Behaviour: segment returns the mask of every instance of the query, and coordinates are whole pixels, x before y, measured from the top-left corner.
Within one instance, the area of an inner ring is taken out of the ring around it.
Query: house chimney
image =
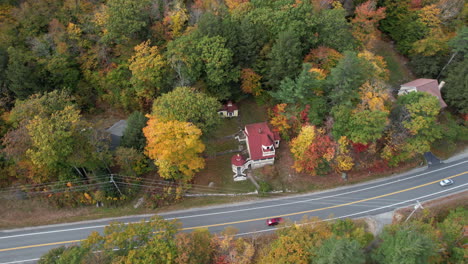
[[[262,128],[259,128],[258,131],[259,134],[263,133],[262,132]]]
[[[442,80],[438,86],[438,87],[440,91],[445,84],[445,82],[443,81]]]

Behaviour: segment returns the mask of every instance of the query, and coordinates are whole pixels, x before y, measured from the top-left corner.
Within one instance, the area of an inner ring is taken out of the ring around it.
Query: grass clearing
[[[373,47],[373,52],[377,55],[382,56],[385,60],[387,64],[387,68],[390,73],[389,84],[394,88],[398,88],[402,84],[412,80],[414,77],[406,64],[407,62],[405,58],[399,54],[397,52],[392,45],[388,41],[380,40],[376,40]]]
[[[264,122],[268,120],[267,107],[265,106],[259,106],[256,102],[254,98],[250,97],[248,97],[248,98],[240,102],[239,103],[239,117],[241,122],[242,128],[244,128],[246,124],[258,123],[259,122]]]
[[[244,181],[236,182],[232,179],[234,174],[231,167],[231,158],[233,154],[228,154],[213,158],[207,159],[205,169],[201,171],[195,176],[194,180],[194,184],[208,186],[209,182],[214,182],[214,189],[220,191],[218,192],[234,193],[251,192],[255,190],[255,186],[248,180]]]
[[[236,133],[240,130],[239,123],[236,117],[232,118],[222,118],[220,124],[214,132],[208,136],[211,138],[219,139]]]

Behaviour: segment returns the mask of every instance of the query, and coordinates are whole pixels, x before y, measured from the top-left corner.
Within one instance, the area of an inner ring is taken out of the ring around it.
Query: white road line
[[[390,207],[393,207],[397,205],[401,205],[405,203],[413,202],[413,203],[417,200],[419,200],[442,193],[468,185],[468,183],[464,183],[466,184],[459,185],[452,188],[443,190],[438,192],[427,195],[421,196],[413,199],[400,202],[385,206],[372,209],[355,213],[337,217],[325,219],[321,221],[328,221],[345,218],[349,218],[351,216],[355,216],[361,214],[370,213],[368,212],[376,211]],[[236,235],[236,236],[240,236],[258,233],[273,231],[270,229],[266,229],[264,230],[254,231],[237,234]],[[281,227],[279,228],[274,228],[277,229],[284,228],[286,227]],[[302,224],[297,224],[300,225],[304,225]],[[304,223],[307,224],[309,223]]]
[[[374,211],[380,210],[385,208],[392,207],[406,203],[413,202],[417,200],[419,200],[442,193],[446,192],[468,185],[468,183],[467,183],[460,185],[452,187],[454,188],[447,189],[434,193],[422,196],[409,200],[381,207],[355,213],[333,218],[325,219],[322,221],[329,221],[337,219],[346,218],[357,215],[362,214],[368,213]],[[271,232],[273,230],[269,229],[264,230],[246,232],[234,235],[237,236],[242,236],[259,233],[267,232]],[[19,263],[30,262],[39,260],[39,258],[35,259],[33,259],[27,260],[17,261],[1,263],[0,264],[14,264]],[[285,228],[286,227],[281,227],[279,228],[274,228],[277,229]],[[298,224],[301,225],[305,225],[303,224]],[[309,223],[304,223],[307,224]]]
[[[315,198],[290,202],[286,203],[278,203],[270,205],[248,208],[226,211],[201,214],[185,216],[166,218],[167,220],[192,218],[208,216],[249,211],[283,206],[320,200],[327,199],[334,197],[341,196],[353,193],[360,192],[371,189],[373,189],[391,184],[419,177],[439,171],[449,168],[457,166],[468,162],[468,160],[453,164],[446,167],[426,172],[402,179],[400,179],[377,185],[365,188],[347,192]],[[103,228],[109,225],[97,225],[93,226],[74,228],[57,230],[40,232],[30,233],[8,236],[0,237],[0,239],[5,239],[19,237],[38,235],[48,234],[53,233],[66,232],[89,229],[94,229]],[[124,224],[128,224],[132,222],[128,222]]]
[[[31,262],[39,260],[39,258],[34,259],[23,260],[8,262],[0,263],[1,264],[13,264],[22,263]]]

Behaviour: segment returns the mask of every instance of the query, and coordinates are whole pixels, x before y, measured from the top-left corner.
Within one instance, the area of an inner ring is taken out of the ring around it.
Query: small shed
[[[232,102],[233,101],[228,101],[227,103],[223,105],[223,106],[218,112],[219,115],[223,117],[237,117],[238,115],[238,109],[237,105]]]
[[[127,126],[127,121],[125,120],[120,120],[112,125],[110,128],[106,129],[106,133],[107,131],[110,135],[111,140],[110,145],[110,150],[115,150],[120,144],[121,139],[125,130]]]
[[[234,181],[239,181],[246,180],[247,178],[245,173],[244,172],[247,168],[248,167],[248,163],[245,158],[241,155],[240,154],[236,154],[231,158],[232,170],[235,173],[233,177],[234,179]]]

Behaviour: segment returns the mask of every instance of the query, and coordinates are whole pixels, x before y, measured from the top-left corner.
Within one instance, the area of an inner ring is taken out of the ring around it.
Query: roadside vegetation
[[[96,1],[2,0],[0,8],[0,197],[10,202],[0,205],[0,218],[21,212],[24,204],[34,204],[59,217],[60,211],[94,215],[116,215],[193,204],[194,199],[209,204],[216,202],[213,198],[187,198],[187,194],[252,192],[256,187],[248,181],[233,182],[230,157],[243,147],[233,137],[247,124],[266,121],[282,136],[276,164],[251,173],[260,182],[262,195],[268,190],[308,191],[366,180],[421,164],[423,154],[431,150],[442,159],[466,147],[468,106],[467,83],[468,30],[466,26],[467,4],[460,0],[411,1],[407,0],[380,1],[286,0],[273,1],[253,0],[195,0],[191,1],[119,0]],[[441,92],[449,107],[442,109],[437,98],[427,93],[417,92],[397,97],[396,88],[413,78],[435,78],[446,83]],[[121,118],[128,121],[118,146],[113,145],[111,136],[105,130]],[[239,117],[222,120],[217,112],[226,101],[234,101],[239,107]]]
[[[386,226],[381,233],[375,236],[370,232],[364,221],[341,220],[323,221],[317,218],[305,218],[299,223],[286,222],[280,225],[274,234],[256,235],[249,237],[236,237],[236,228],[228,227],[218,234],[212,234],[206,229],[193,230],[189,233],[179,232],[180,224],[174,220],[167,221],[155,216],[150,222],[135,223],[126,225],[115,223],[107,227],[102,236],[95,231],[79,245],[68,247],[61,247],[51,250],[40,259],[39,263],[55,264],[64,263],[178,263],[183,264],[194,263],[295,263],[300,264],[363,263],[462,263],[465,259],[467,238],[464,234],[464,229],[468,223],[468,209],[460,207],[447,210],[446,214],[430,216],[430,209],[418,218],[414,218],[407,222],[403,220]]]

